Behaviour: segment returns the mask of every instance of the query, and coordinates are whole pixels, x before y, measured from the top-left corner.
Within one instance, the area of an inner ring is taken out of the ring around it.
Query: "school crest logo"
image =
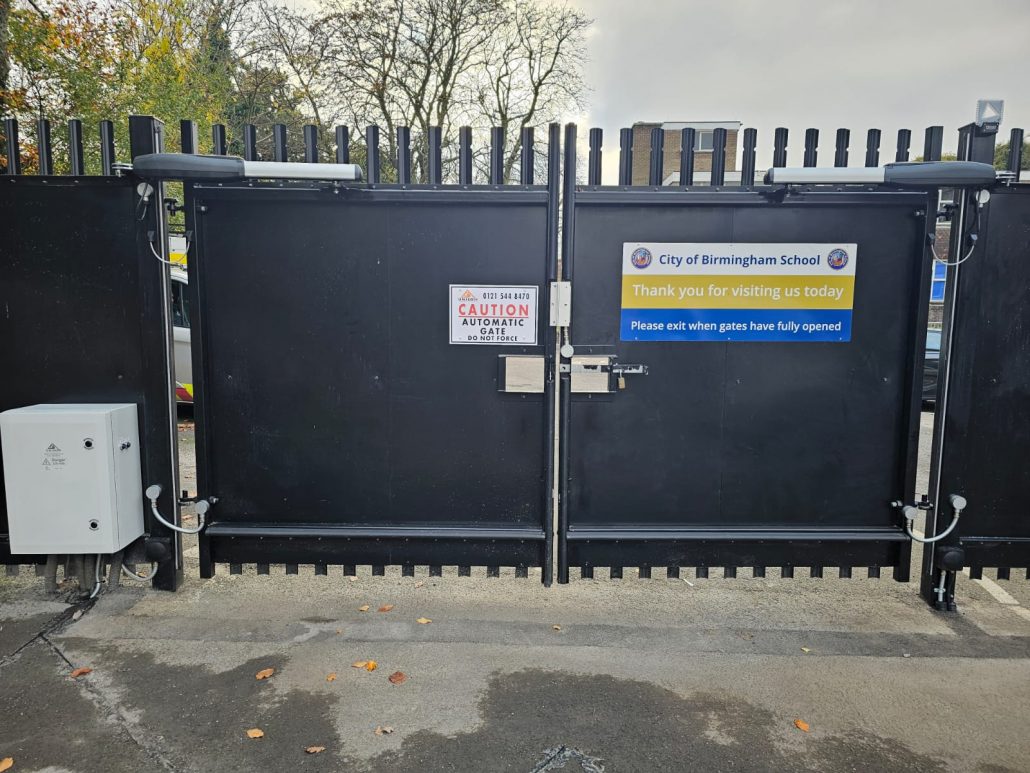
[[[641,247],[634,250],[631,255],[631,262],[633,266],[639,269],[646,269],[651,263],[653,258],[650,250],[644,247]]]
[[[836,270],[841,270],[846,266],[849,260],[848,254],[844,249],[837,248],[830,251],[827,257],[827,262],[830,268]]]

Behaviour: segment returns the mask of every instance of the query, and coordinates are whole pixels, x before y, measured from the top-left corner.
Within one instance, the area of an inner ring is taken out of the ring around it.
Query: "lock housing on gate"
[[[561,363],[561,372],[571,374],[571,393],[611,393],[624,390],[627,384],[626,376],[640,376],[648,374],[648,366],[641,364],[625,364],[616,362],[617,355],[573,355],[568,363]]]

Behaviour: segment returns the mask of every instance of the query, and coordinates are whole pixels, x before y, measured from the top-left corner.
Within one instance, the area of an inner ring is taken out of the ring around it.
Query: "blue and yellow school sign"
[[[624,243],[623,250],[621,341],[850,341],[857,251],[857,244],[786,243]]]

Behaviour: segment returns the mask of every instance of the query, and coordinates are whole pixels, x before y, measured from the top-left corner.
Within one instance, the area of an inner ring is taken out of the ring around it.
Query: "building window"
[[[712,151],[714,147],[714,133],[711,131],[697,131],[695,137],[695,151]]]

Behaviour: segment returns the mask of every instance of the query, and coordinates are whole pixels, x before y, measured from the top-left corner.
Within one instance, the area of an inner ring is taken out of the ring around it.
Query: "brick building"
[[[648,185],[649,179],[651,131],[656,127],[661,127],[665,133],[662,185],[679,185],[679,170],[681,154],[681,133],[684,128],[693,128],[695,133],[694,185],[704,185],[709,183],[712,164],[713,132],[719,127],[727,131],[725,181],[729,184],[739,183],[740,175],[737,159],[738,139],[741,123],[737,121],[673,122],[638,122],[633,125],[633,185]]]

